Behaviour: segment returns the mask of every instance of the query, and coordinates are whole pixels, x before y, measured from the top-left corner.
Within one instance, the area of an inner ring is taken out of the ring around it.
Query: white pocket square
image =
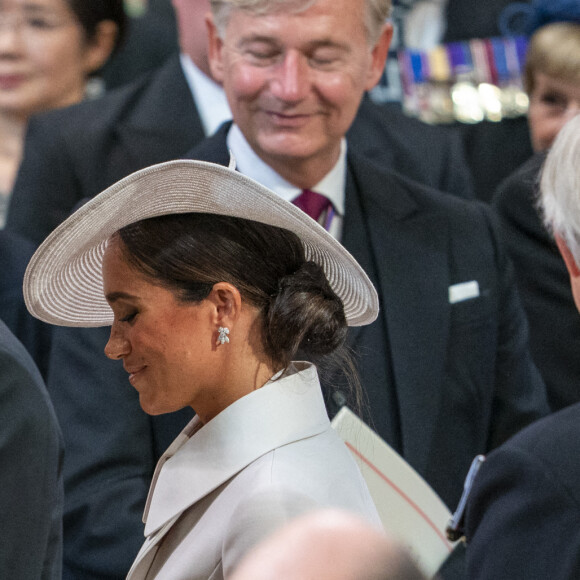
[[[449,288],[449,303],[452,304],[470,299],[476,298],[480,295],[478,282],[475,280],[466,282],[451,285]]]

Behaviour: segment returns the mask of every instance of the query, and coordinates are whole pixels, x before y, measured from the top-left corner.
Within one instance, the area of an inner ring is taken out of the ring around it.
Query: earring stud
[[[225,327],[219,327],[218,330],[219,335],[217,340],[216,345],[222,345],[225,343],[229,343],[230,341],[228,336],[229,332],[229,328]]]

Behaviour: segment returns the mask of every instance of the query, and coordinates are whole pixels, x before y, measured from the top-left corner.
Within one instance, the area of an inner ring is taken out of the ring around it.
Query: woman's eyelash
[[[137,314],[137,312],[133,312],[120,319],[121,322],[130,322],[134,319]]]

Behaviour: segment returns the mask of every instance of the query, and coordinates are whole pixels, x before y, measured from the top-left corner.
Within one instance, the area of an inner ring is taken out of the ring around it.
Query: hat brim
[[[61,326],[97,327],[113,324],[113,313],[103,295],[102,261],[108,239],[122,227],[141,220],[161,215],[184,213],[206,213],[233,216],[285,228],[295,233],[304,245],[306,257],[321,265],[332,288],[343,302],[347,322],[351,327],[371,323],[378,315],[378,299],[376,291],[365,272],[347,250],[322,227],[298,208],[255,181],[230,168],[202,161],[178,160],[155,165],[136,172],[116,183],[86,203],[50,234],[34,254],[26,270],[23,289],[26,305],[31,314],[43,321]]]

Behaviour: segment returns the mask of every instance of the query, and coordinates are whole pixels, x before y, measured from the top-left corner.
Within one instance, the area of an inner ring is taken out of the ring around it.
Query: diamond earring
[[[229,332],[229,328],[225,327],[219,327],[218,330],[219,335],[217,340],[216,345],[222,345],[225,343],[229,343],[230,341],[228,336]]]

